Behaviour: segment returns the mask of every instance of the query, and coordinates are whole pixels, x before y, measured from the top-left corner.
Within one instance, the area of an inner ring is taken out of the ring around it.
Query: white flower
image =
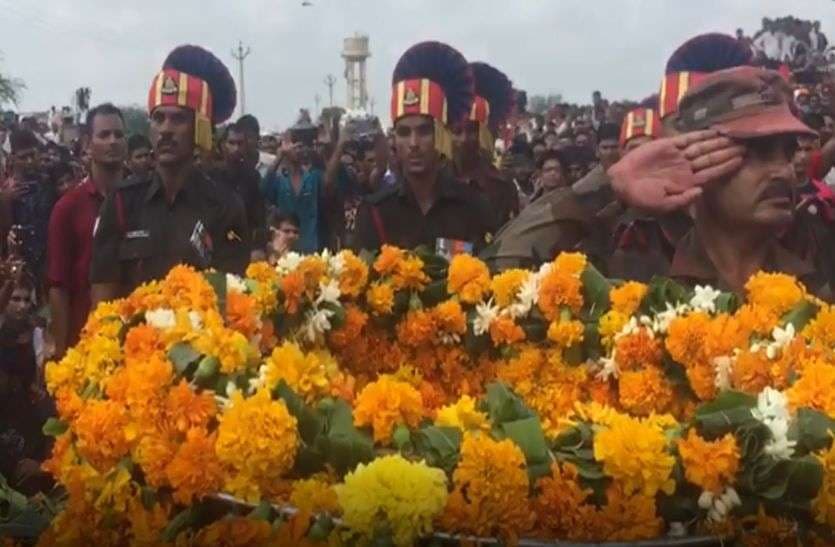
[[[771,360],[775,359],[783,348],[792,342],[796,335],[796,332],[793,324],[789,323],[785,328],[775,327],[772,332],[773,342],[768,344],[766,348],[766,357]]]
[[[166,308],[157,308],[157,309],[146,311],[145,316],[145,320],[147,324],[161,330],[167,330],[176,327],[176,316],[174,311]]]
[[[280,258],[277,262],[276,269],[280,275],[284,275],[295,270],[299,265],[303,259],[302,255],[295,252],[289,252]]]
[[[715,385],[719,391],[725,391],[730,389],[730,375],[732,371],[733,359],[728,356],[720,356],[713,359],[713,363],[715,371]]]
[[[343,254],[340,252],[329,258],[328,263],[329,268],[329,272],[332,277],[339,277],[343,273],[345,266],[345,260]]]
[[[197,331],[202,330],[203,326],[202,318],[199,312],[193,310],[188,313],[189,320],[193,330]]]
[[[535,274],[529,274],[521,285],[515,300],[507,309],[512,319],[516,319],[524,316],[528,314],[533,306],[538,303],[540,281],[540,277]]]
[[[786,396],[781,392],[767,386],[758,396],[757,408],[752,410],[752,415],[769,428],[772,437],[764,448],[765,453],[777,459],[790,459],[793,455],[796,442],[788,440],[787,435],[789,427],[790,415]]]
[[[688,534],[687,529],[684,523],[675,521],[669,523],[668,536],[671,537],[686,537]]]
[[[716,300],[722,293],[710,286],[701,286],[697,285],[695,288],[695,293],[689,303],[692,308],[709,313],[715,313],[716,309]]]
[[[596,375],[597,378],[603,381],[607,380],[613,376],[617,378],[619,375],[619,370],[615,358],[615,351],[613,351],[612,356],[608,358],[604,357],[598,360],[598,364],[601,365],[601,370]]]
[[[713,502],[713,498],[714,496],[712,492],[706,490],[701,493],[698,502],[698,506],[703,509],[707,510],[712,506]]]
[[[703,491],[698,500],[698,504],[701,509],[708,511],[708,520],[714,522],[720,522],[724,521],[733,508],[741,505],[741,501],[736,491],[731,487],[727,487],[721,495],[716,495],[709,491]]]
[[[339,304],[339,298],[341,293],[338,282],[334,279],[330,279],[328,283],[320,282],[319,287],[320,293],[315,303],[319,305],[323,303]]]
[[[323,334],[331,329],[330,319],[334,314],[333,310],[315,308],[307,312],[306,317],[306,323],[304,327],[305,337],[311,342],[316,342]]]
[[[489,332],[490,326],[497,318],[499,314],[499,310],[498,306],[494,305],[492,298],[488,301],[479,303],[476,307],[476,317],[473,323],[473,331],[475,335],[479,336]]]
[[[675,307],[673,307],[668,301],[665,311],[660,312],[656,315],[653,327],[654,331],[661,334],[666,333],[669,328],[670,323],[676,318],[685,314],[692,310],[688,304],[681,304]]]
[[[247,287],[243,279],[237,275],[226,273],[226,281],[227,289],[236,291],[243,294],[247,293]]]

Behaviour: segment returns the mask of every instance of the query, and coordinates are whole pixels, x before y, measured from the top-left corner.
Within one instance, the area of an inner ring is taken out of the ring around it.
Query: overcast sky
[[[733,32],[738,26],[751,33],[760,27],[761,18],[792,15],[821,21],[822,31],[835,41],[835,0],[312,0],[313,7],[303,7],[300,0],[0,0],[0,70],[27,83],[19,110],[27,111],[68,104],[75,87],[91,86],[93,103],[144,104],[150,80],[169,50],[182,43],[197,43],[215,52],[237,76],[237,67],[229,51],[241,40],[253,50],[246,61],[247,110],[257,115],[266,129],[284,128],[295,120],[299,107],[313,107],[317,92],[326,106],[328,92],[323,80],[328,72],[336,76],[335,103],[345,102],[344,66],[340,54],[343,38],[359,31],[370,35],[372,56],[369,62],[370,95],[375,99],[377,113],[387,110],[391,72],[401,53],[412,44],[429,38],[444,41],[458,48],[470,61],[486,61],[505,71],[518,87],[532,93],[562,93],[567,100],[588,102],[592,89],[601,89],[607,98],[642,98],[656,90],[664,63],[674,48],[692,35],[707,31]]]

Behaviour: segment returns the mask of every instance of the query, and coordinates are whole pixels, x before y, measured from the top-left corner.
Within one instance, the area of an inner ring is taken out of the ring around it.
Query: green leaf
[[[315,520],[308,531],[307,538],[314,541],[325,542],[328,538],[333,530],[335,525],[331,517],[326,514],[320,514]]]
[[[216,380],[220,365],[219,360],[213,356],[205,356],[198,365],[194,373],[193,379],[201,386],[207,386],[212,384]]]
[[[684,302],[688,300],[689,293],[683,286],[668,278],[657,277],[653,277],[648,284],[648,291],[641,304],[640,309],[643,314],[650,315],[665,310],[668,303],[674,305]]]
[[[51,417],[47,419],[42,428],[42,433],[47,436],[56,437],[60,436],[68,430],[69,424],[55,417]]]
[[[351,407],[344,400],[336,400],[328,411],[328,429],[325,446],[323,451],[329,461],[340,474],[344,473],[355,468],[357,464],[367,462],[374,458],[373,443],[369,435],[357,429],[354,425]]]
[[[304,400],[291,389],[283,379],[272,391],[273,397],[283,400],[289,411],[296,419],[298,423],[298,430],[301,438],[307,445],[313,445],[317,436],[324,432],[325,420],[320,413],[305,404]]]
[[[202,516],[203,509],[203,505],[194,505],[179,513],[171,520],[162,533],[162,540],[166,542],[173,542],[179,534],[186,530],[195,526]]]
[[[713,400],[700,406],[696,410],[696,416],[701,416],[725,410],[728,410],[740,407],[749,408],[756,406],[757,402],[755,397],[742,392],[730,391],[725,391],[720,394]]]
[[[506,422],[527,418],[532,416],[533,414],[524,404],[506,385],[497,382],[488,385],[486,398],[487,410],[493,424],[498,426]]]
[[[397,449],[401,451],[408,446],[411,442],[411,435],[408,427],[402,424],[398,424],[393,433],[392,438]]]
[[[421,294],[421,299],[427,307],[433,306],[442,302],[448,298],[447,289],[447,283],[445,279],[439,279],[428,284]]]
[[[456,466],[459,458],[460,446],[463,434],[459,428],[426,426],[416,432],[413,437],[416,452],[424,458],[428,465],[444,469],[447,473],[451,473]]]
[[[249,513],[248,518],[252,519],[270,521],[272,514],[272,506],[267,500],[263,500]]]
[[[786,324],[791,323],[798,332],[805,327],[808,322],[817,314],[819,307],[815,304],[807,300],[802,300],[784,315],[781,319]]]
[[[518,322],[519,325],[525,333],[527,342],[537,343],[546,340],[548,325],[544,320],[539,320],[532,316]]]
[[[756,404],[756,399],[748,394],[732,391],[727,391],[722,393],[714,400],[701,406],[696,410],[695,419],[700,431],[709,441],[730,432],[735,432],[739,427],[748,422],[754,420],[751,410]]]
[[[534,416],[526,419],[502,423],[502,429],[506,436],[515,442],[525,455],[529,473],[531,473],[533,467],[540,467],[536,472],[541,472],[543,466],[546,475],[549,470],[551,460],[544,434],[539,418]],[[540,475],[532,475],[531,478],[535,478]]]
[[[329,320],[330,320],[331,325],[334,330],[341,328],[345,322],[345,309],[341,305],[329,302],[326,302],[321,304],[321,308],[332,311],[332,314]]]
[[[225,317],[226,307],[226,298],[227,292],[226,273],[222,272],[204,272],[203,276],[212,287],[217,297],[218,309],[221,315]]]
[[[831,433],[835,431],[835,420],[818,411],[807,408],[800,408],[797,412],[796,419],[793,424],[796,428],[797,451],[807,452],[806,453],[823,449],[828,448],[832,440]]]
[[[717,313],[734,313],[739,306],[739,301],[737,297],[734,293],[722,293],[715,299],[715,304]]]
[[[187,368],[201,357],[201,354],[194,349],[189,343],[179,342],[172,346],[168,353],[168,358],[174,365],[176,372],[185,376]]]
[[[611,283],[589,262],[581,275],[581,279],[583,286],[583,293],[585,305],[588,307],[588,315],[590,319],[595,320],[604,314],[608,310],[610,305],[609,298],[609,293],[612,287]]]
[[[22,494],[14,490],[9,486],[4,477],[0,474],[0,538],[14,538],[36,540],[49,525],[50,521],[45,511],[35,503]]]
[[[786,492],[786,497],[798,501],[802,500],[805,501],[814,499],[817,495],[822,485],[824,471],[821,463],[815,456],[808,455],[803,457],[792,460],[789,468]]]

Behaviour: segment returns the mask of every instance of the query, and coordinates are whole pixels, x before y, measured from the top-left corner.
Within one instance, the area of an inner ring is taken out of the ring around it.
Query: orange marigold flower
[[[730,377],[733,388],[740,391],[751,394],[757,394],[766,387],[771,385],[771,378],[769,371],[771,364],[764,351],[753,352],[748,350],[745,350],[739,353],[731,369]]]
[[[260,315],[257,309],[256,299],[251,296],[240,293],[236,291],[228,291],[226,301],[226,314],[229,328],[233,329],[241,333],[248,339],[252,338],[260,331]]]
[[[166,307],[173,309],[182,308],[204,311],[217,307],[217,297],[214,290],[205,277],[189,266],[179,265],[171,269],[168,274],[160,285],[162,301]]]
[[[715,398],[717,390],[716,381],[716,372],[714,367],[706,362],[691,365],[685,367],[686,374],[691,388],[698,398],[703,401],[707,401]]]
[[[530,271],[521,269],[508,269],[493,277],[490,287],[496,302],[499,307],[507,307],[512,304],[519,290],[523,284],[532,274]]]
[[[805,289],[793,276],[780,273],[771,273],[759,272],[750,278],[745,286],[748,302],[756,306],[762,306],[780,317],[807,296]]]
[[[173,499],[179,503],[188,505],[209,494],[218,492],[223,483],[223,469],[215,450],[216,433],[209,435],[203,430],[197,429],[191,429],[187,434],[185,442],[180,445],[166,469],[166,476],[170,485],[174,488]]]
[[[360,336],[368,320],[368,315],[355,305],[350,304],[345,307],[345,319],[343,325],[338,329],[332,330],[328,336],[330,343],[336,348],[343,348],[348,345],[355,342]]]
[[[593,525],[594,506],[586,503],[588,498],[592,493],[592,489],[581,487],[579,475],[575,467],[568,463],[552,463],[551,474],[540,479],[537,483],[538,494],[532,504],[537,517],[537,532],[547,538],[557,538],[573,541],[591,540],[595,532]]]
[[[648,288],[645,284],[637,282],[627,282],[620,286],[610,290],[609,294],[612,310],[628,316],[632,315],[636,312],[647,292]]]
[[[383,245],[379,254],[373,265],[375,271],[382,276],[393,275],[400,263],[405,257],[405,253],[403,250],[393,246],[387,245]]]
[[[166,398],[166,414],[171,428],[181,433],[185,433],[191,429],[196,428],[204,429],[208,428],[209,422],[215,417],[217,410],[215,399],[211,392],[205,391],[198,393],[192,389],[185,379],[181,379],[180,383],[169,391]]]
[[[770,335],[779,322],[779,316],[771,310],[761,305],[756,306],[749,303],[744,305],[737,310],[735,316],[743,327],[749,334]]]
[[[607,490],[607,503],[599,509],[594,518],[595,537],[590,538],[599,541],[636,541],[657,538],[662,534],[664,521],[657,513],[655,497],[643,495],[639,493],[633,495],[627,494],[623,487],[614,482]]]
[[[383,375],[375,382],[370,383],[357,395],[354,410],[354,423],[358,426],[372,426],[375,443],[388,444],[390,441],[394,427],[401,424],[411,428],[417,427],[425,414],[422,398],[417,389],[405,382],[394,380],[391,376]]]
[[[398,266],[392,278],[392,285],[397,290],[409,289],[421,291],[429,281],[429,277],[424,271],[424,263],[418,256],[409,256],[399,262]]]
[[[407,313],[405,317],[397,326],[397,332],[398,340],[406,346],[415,347],[431,342],[435,336],[436,325],[433,314],[426,310],[415,310]]]
[[[489,331],[494,346],[499,346],[504,344],[511,345],[525,340],[526,335],[523,329],[509,316],[500,316],[491,323]]]
[[[352,252],[348,250],[343,250],[339,254],[343,262],[343,267],[338,281],[341,294],[349,298],[356,298],[361,294],[368,280],[368,267],[363,261]]]
[[[58,413],[62,420],[70,423],[73,422],[84,407],[84,400],[78,395],[74,389],[67,387],[62,387],[55,393],[55,401]]]
[[[371,284],[366,293],[366,300],[371,311],[375,315],[386,315],[391,313],[394,305],[394,291],[392,287],[389,283],[377,282]]]
[[[676,362],[687,365],[705,360],[704,345],[711,319],[705,312],[694,312],[675,319],[670,323],[665,344],[670,355]]]
[[[328,269],[328,265],[321,257],[314,255],[309,255],[302,259],[295,271],[299,273],[302,277],[305,290],[310,296],[318,289],[320,282],[324,281]]]
[[[490,287],[490,275],[487,266],[480,260],[467,254],[459,254],[454,257],[449,265],[447,283],[449,294],[457,295],[462,302],[472,304],[479,303]]]
[[[702,489],[718,495],[735,480],[740,464],[739,450],[734,436],[730,433],[715,441],[708,441],[699,436],[695,429],[691,428],[686,439],[679,439],[678,447],[687,480]]]
[[[116,465],[121,458],[128,454],[135,436],[130,425],[128,413],[123,405],[115,401],[99,400],[88,400],[79,414],[74,425],[74,432],[77,438],[76,445],[79,454],[87,460],[97,471],[104,472]]]
[[[432,313],[436,327],[445,334],[456,335],[462,335],[466,333],[467,329],[466,315],[464,313],[459,302],[454,300],[447,300],[432,308]]]
[[[563,308],[567,308],[576,314],[582,309],[583,301],[581,280],[577,276],[567,273],[556,268],[552,268],[550,272],[542,279],[539,290],[538,306],[548,320],[552,321],[558,318]]]
[[[177,451],[177,445],[166,437],[158,435],[145,435],[134,450],[133,459],[141,468],[145,479],[149,485],[155,488],[159,488],[168,485],[167,468],[173,459]]]
[[[564,320],[557,320],[550,323],[547,333],[548,339],[558,346],[566,349],[583,341],[585,328],[582,322],[574,320],[562,321]]]
[[[618,381],[619,402],[622,408],[632,414],[639,416],[647,416],[653,413],[663,413],[668,411],[673,400],[673,390],[671,385],[659,368],[653,366],[637,370],[629,370],[621,372]]]
[[[585,255],[581,253],[573,253],[563,252],[558,255],[554,261],[554,267],[559,270],[570,275],[578,277],[582,274],[585,269],[587,264],[587,260]]]
[[[302,273],[298,271],[293,271],[284,276],[280,280],[279,285],[283,298],[283,302],[285,310],[288,314],[294,314],[298,312],[301,304],[301,300],[305,290],[305,283]]]
[[[132,328],[127,332],[124,343],[124,351],[126,359],[130,358],[142,360],[147,359],[151,354],[165,351],[165,345],[158,332],[155,328],[146,324],[141,324]]]
[[[460,460],[453,474],[454,489],[448,498],[446,509],[440,518],[443,526],[447,531],[471,534],[484,537],[498,537],[504,542],[515,544],[519,536],[533,527],[535,516],[528,500],[529,485],[524,456],[519,447],[510,440],[496,441],[484,434],[465,433],[461,448]]]
[[[662,357],[662,351],[660,343],[658,339],[653,337],[648,329],[643,327],[631,334],[620,337],[615,343],[615,360],[620,370],[624,371],[654,366],[660,366]]]
[[[260,519],[240,516],[233,516],[218,520],[198,531],[192,544],[196,547],[245,547],[265,545],[271,545],[271,539],[273,535],[273,530],[269,521]]]
[[[804,366],[800,377],[787,392],[787,397],[792,408],[809,407],[831,416],[835,415],[835,365],[821,360],[816,360]]]
[[[813,510],[816,522],[822,524],[831,528],[835,528],[835,443],[831,443],[829,449],[824,451],[817,456],[823,467],[823,481],[816,497],[813,503]]]
[[[821,346],[830,348],[835,347],[835,306],[824,306],[818,312],[814,319],[807,324],[802,333],[804,337],[812,343],[821,345]]]
[[[743,521],[743,526],[739,527],[739,541],[746,547],[762,547],[793,546],[801,544],[798,540],[797,522],[792,519],[776,517],[766,514],[764,507],[760,505],[756,516],[746,517]],[[821,543],[820,547],[829,544]],[[812,545],[819,546],[813,543]]]

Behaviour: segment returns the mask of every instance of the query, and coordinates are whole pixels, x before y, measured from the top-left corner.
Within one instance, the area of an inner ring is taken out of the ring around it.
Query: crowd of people
[[[282,135],[263,134],[256,116],[246,115],[228,124],[236,103],[235,83],[223,63],[203,48],[183,45],[171,52],[152,81],[148,102],[150,135],[127,134],[123,112],[108,102],[88,110],[80,144],[72,148],[43,141],[28,120],[5,115],[0,136],[0,243],[0,403],[5,419],[0,430],[0,473],[21,485],[40,486],[37,462],[47,449],[39,427],[53,409],[42,380],[44,361],[62,357],[76,342],[93,305],[126,294],[180,263],[242,274],[251,261],[279,262],[284,255],[348,248],[373,252],[387,244],[410,248],[423,246],[448,256],[460,252],[479,254],[494,270],[538,266],[562,251],[583,251],[606,277],[645,280],[660,274],[688,284],[709,284],[741,293],[748,277],[762,268],[795,274],[819,297],[831,300],[835,277],[835,138],[835,80],[826,72],[797,83],[789,73],[758,67],[748,39],[708,33],[694,38],[677,48],[666,66],[659,93],[638,102],[608,101],[596,90],[589,105],[556,104],[540,116],[527,113],[525,96],[503,72],[483,62],[471,63],[446,43],[426,42],[411,47],[394,67],[390,131],[369,115],[353,113],[316,125],[306,116]]]

